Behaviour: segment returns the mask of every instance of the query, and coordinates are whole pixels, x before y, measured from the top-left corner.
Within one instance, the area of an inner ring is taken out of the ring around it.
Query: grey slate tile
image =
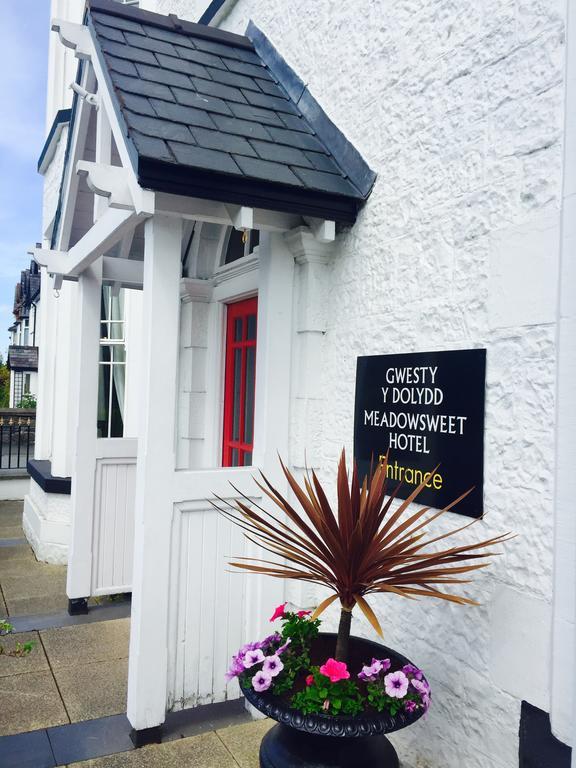
[[[132,131],[130,135],[140,155],[146,157],[170,162],[174,162],[174,158],[167,145],[162,139],[141,135],[136,131]]]
[[[288,95],[283,88],[279,87],[277,83],[267,80],[260,78],[254,78],[253,82],[257,85],[259,90],[263,91],[263,92],[273,96],[278,96],[281,98],[289,99]]]
[[[156,39],[152,37],[139,35],[132,33],[126,31],[125,37],[128,44],[137,47],[156,52],[170,55],[177,56],[177,52],[172,44],[168,42]]]
[[[137,74],[144,79],[162,83],[168,86],[174,86],[193,89],[192,82],[188,75],[156,66],[151,66],[143,64],[136,64]]]
[[[107,63],[110,69],[122,74],[135,77],[138,77],[138,72],[134,63],[127,60],[113,57],[108,54],[104,54]]]
[[[223,99],[227,101],[235,101],[243,103],[246,103],[246,100],[242,93],[239,89],[228,86],[215,82],[198,78],[194,78],[192,79],[197,92]]]
[[[292,131],[285,129],[281,129],[271,126],[267,129],[274,139],[278,142],[303,149],[307,149],[318,152],[327,152],[322,144],[312,135],[300,132]]]
[[[209,149],[188,145],[170,142],[170,147],[179,163],[200,168],[218,173],[241,175],[241,170],[229,154]]]
[[[223,115],[228,115],[232,114],[225,102],[220,99],[203,94],[176,88],[175,87],[173,92],[178,102],[186,106],[191,106],[196,108],[205,110]]]
[[[210,77],[213,81],[227,85],[255,90],[259,90],[255,80],[250,77],[227,71],[213,68],[208,68],[208,72]]]
[[[95,11],[91,11],[91,14],[94,20],[104,25],[118,29],[134,32],[140,34],[145,34],[141,24],[122,17],[112,16],[108,15],[108,14]]]
[[[194,76],[202,77],[210,79],[208,72],[205,67],[201,64],[179,58],[177,58],[163,54],[158,54],[157,57],[160,66],[172,70]]]
[[[243,90],[244,95],[248,101],[251,104],[279,112],[287,112],[295,115],[299,115],[299,112],[297,108],[292,102],[287,99],[266,94],[248,90]]]
[[[122,44],[126,42],[124,35],[121,30],[98,23],[95,23],[95,28],[97,31],[99,36],[102,36],[108,39]]]
[[[309,126],[305,120],[301,117],[285,113],[279,113],[279,116],[284,125],[291,130],[299,131],[309,133],[313,133],[312,129]]]
[[[184,125],[179,123],[175,123],[155,117],[149,117],[135,114],[126,110],[124,115],[128,125],[143,134],[156,137],[166,141],[171,140],[186,143],[195,143],[190,130]]]
[[[195,38],[194,43],[196,48],[203,51],[217,55],[224,58],[230,58],[249,63],[260,65],[260,61],[258,56],[254,51],[213,41],[200,38]]]
[[[262,79],[273,80],[272,76],[267,69],[263,65],[251,64],[230,59],[226,59],[225,62],[227,68],[231,71]]]
[[[252,140],[251,144],[261,159],[284,163],[287,165],[296,165],[314,169],[314,167],[310,161],[301,150],[296,148],[278,144],[256,140]]]
[[[152,98],[158,98],[170,101],[174,101],[174,96],[171,90],[167,86],[149,81],[143,81],[139,79],[126,76],[115,73],[111,73],[113,83],[117,88],[130,93],[146,96]]]
[[[153,65],[157,64],[156,58],[152,52],[124,44],[118,43],[101,38],[101,44],[103,51],[119,58],[128,59],[128,61],[145,63]]]
[[[202,110],[154,99],[149,100],[145,100],[148,104],[152,106],[158,116],[170,120],[188,125],[192,125],[214,129],[217,128],[208,114]],[[137,108],[132,111],[139,111]]]
[[[199,50],[188,48],[184,48],[180,46],[175,46],[180,57],[188,61],[217,68],[226,69],[226,67],[221,58]]]
[[[245,157],[238,155],[234,155],[234,159],[238,164],[246,176],[258,178],[268,181],[296,186],[303,186],[301,180],[286,166],[279,163]]]
[[[258,156],[246,139],[242,137],[213,130],[208,130],[194,127],[190,129],[198,145],[204,147],[230,153],[237,153],[254,157]]]
[[[235,103],[231,102],[229,106],[235,116],[252,121],[276,126],[282,128],[284,124],[279,115],[272,111],[263,109],[246,104]]]
[[[356,191],[349,181],[338,174],[330,174],[298,167],[293,167],[294,171],[304,183],[307,187],[336,194],[348,195],[355,194]]]
[[[270,135],[265,128],[257,123],[215,114],[212,117],[218,128],[224,131],[249,138],[255,138],[265,140],[270,140]]]
[[[156,112],[148,99],[143,97],[127,93],[123,93],[121,96],[122,101],[127,108],[133,112],[143,115],[156,116]],[[163,103],[168,105],[167,101]]]
[[[146,24],[145,27],[145,34],[150,37],[159,40],[180,45],[186,47],[194,48],[194,43],[188,38],[180,33]]]
[[[342,174],[340,170],[332,157],[322,153],[308,151],[304,149],[304,153],[316,170],[332,173]]]

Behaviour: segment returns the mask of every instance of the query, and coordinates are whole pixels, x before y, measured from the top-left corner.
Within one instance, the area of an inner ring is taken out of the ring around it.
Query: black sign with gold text
[[[390,490],[401,483],[398,498],[406,499],[425,478],[427,482],[417,501],[438,509],[448,505],[464,492],[474,486],[474,490],[454,508],[454,512],[477,518],[483,513],[483,471],[486,349],[463,350],[359,357],[357,363],[354,440],[355,457],[362,478],[369,470],[371,461],[378,461],[389,449],[388,486]],[[431,478],[430,473],[439,464],[438,472]]]

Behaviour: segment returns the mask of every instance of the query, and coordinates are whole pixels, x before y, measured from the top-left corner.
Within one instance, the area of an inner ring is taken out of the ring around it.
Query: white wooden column
[[[139,434],[136,491],[133,588],[129,667],[127,715],[135,731],[158,727],[164,720],[167,697],[167,665],[170,532],[173,512],[172,485],[175,466],[176,410],[178,372],[178,340],[179,328],[182,221],[157,215],[145,223],[144,285],[142,334],[143,346],[141,392],[141,426]]]
[[[291,462],[294,467],[303,468],[305,459],[309,468],[318,468],[320,464],[320,452],[322,441],[324,393],[322,389],[323,341],[326,331],[326,292],[328,264],[334,245],[320,242],[308,228],[300,227],[284,235],[296,264],[295,285],[296,289],[295,346],[294,354],[293,433]]]
[[[78,314],[76,320],[77,348],[75,373],[76,377],[75,388],[79,395],[76,401],[76,428],[72,476],[72,533],[67,572],[67,594],[70,599],[86,598],[90,595],[92,558],[92,528],[94,509],[94,489],[97,433],[98,372],[102,278],[102,258],[96,261],[79,277]]]
[[[36,459],[45,460],[51,458],[51,444],[54,386],[54,380],[55,312],[52,281],[49,277],[45,268],[41,268],[41,300],[39,305],[40,309],[38,317],[39,331],[35,340],[36,344],[39,348],[39,363],[37,397],[37,410],[34,455]]]

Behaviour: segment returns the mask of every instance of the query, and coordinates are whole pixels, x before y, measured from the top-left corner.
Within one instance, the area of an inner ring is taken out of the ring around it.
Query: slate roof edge
[[[164,15],[145,10],[140,8],[121,4],[114,0],[87,0],[87,9],[98,11],[114,16],[126,18],[141,23],[146,23],[160,28],[200,37],[217,42],[251,50],[253,44],[244,36],[223,30],[209,27],[205,24],[191,22],[181,19],[174,14]]]
[[[195,168],[192,173],[189,167],[140,156],[138,168],[138,182],[142,187],[169,193],[202,198],[232,204],[236,204],[328,219],[352,225],[355,221],[363,199],[270,182],[253,178],[232,176],[222,173],[216,173]]]
[[[257,53],[297,106],[320,140],[331,153],[339,166],[366,200],[376,180],[376,174],[368,165],[358,151],[327,115],[303,82],[256,24],[250,20],[245,34],[252,42]]]
[[[40,174],[44,174],[53,157],[59,139],[64,126],[70,122],[72,109],[61,109],[57,112],[39,157],[37,165],[37,169]]]

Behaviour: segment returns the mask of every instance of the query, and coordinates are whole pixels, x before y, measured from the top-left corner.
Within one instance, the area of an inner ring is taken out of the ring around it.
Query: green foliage
[[[37,403],[36,396],[30,393],[25,393],[22,397],[19,404],[15,407],[22,409],[34,409],[37,407]]]
[[[334,715],[355,715],[363,711],[365,702],[356,682],[349,679],[332,683],[329,678],[321,674],[318,667],[313,667],[312,672],[313,682],[304,689],[292,697],[291,705],[306,714],[323,713]]]
[[[274,694],[280,695],[292,690],[297,675],[308,670],[310,666],[310,644],[317,637],[320,624],[319,619],[311,620],[306,617],[299,617],[297,613],[285,612],[282,618],[283,625],[281,635],[284,641],[290,640],[289,646],[282,654],[282,661],[284,668],[275,680],[272,690]]]
[[[394,717],[398,712],[404,708],[407,701],[413,701],[420,706],[420,700],[419,696],[410,692],[406,694],[406,696],[401,699],[389,696],[385,691],[383,680],[367,683],[367,698],[368,704],[379,712],[387,711]]]
[[[10,386],[10,372],[0,355],[0,408],[9,408]]]
[[[3,645],[0,642],[0,655],[3,655],[15,657],[23,657],[29,655],[35,646],[35,641],[29,641],[24,643],[17,642],[14,650],[9,651],[5,649]],[[0,636],[13,632],[13,626],[6,620],[0,618]]]

